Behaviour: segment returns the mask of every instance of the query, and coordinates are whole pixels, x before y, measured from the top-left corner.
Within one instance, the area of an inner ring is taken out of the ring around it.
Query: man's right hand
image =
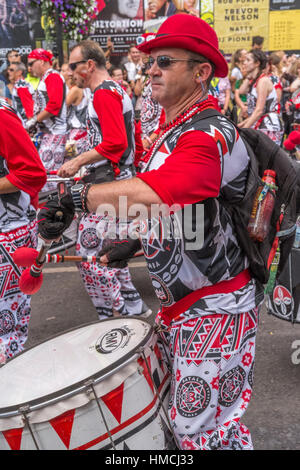
[[[58,197],[56,197],[48,200],[43,207],[39,212],[38,217],[38,229],[39,233],[43,239],[48,240],[55,240],[61,236],[65,230],[69,227],[73,220],[75,212],[74,204],[71,195],[68,193],[59,200],[58,201]]]
[[[25,129],[31,134],[35,132],[36,130],[37,124],[37,120],[36,116],[34,116],[25,123]]]
[[[141,244],[139,239],[129,239],[117,240],[104,240],[103,244],[102,249],[99,254],[100,258],[100,262],[106,265],[111,268],[122,268],[126,267],[129,259],[141,248]]]

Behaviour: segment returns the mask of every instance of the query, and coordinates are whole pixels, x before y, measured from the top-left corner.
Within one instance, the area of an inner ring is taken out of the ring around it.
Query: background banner
[[[214,28],[218,36],[220,49],[226,54],[232,54],[238,49],[251,49],[252,37],[258,35],[264,37],[264,50],[268,50],[269,0],[261,0],[257,1],[249,0],[214,0]]]

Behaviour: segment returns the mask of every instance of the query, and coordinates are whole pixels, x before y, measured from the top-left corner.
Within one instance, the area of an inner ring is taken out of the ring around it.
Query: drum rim
[[[26,410],[26,413],[42,408],[47,405],[47,402],[53,401],[54,403],[61,400],[68,399],[63,395],[68,395],[73,396],[80,390],[89,388],[91,383],[103,376],[103,380],[106,378],[107,374],[112,375],[115,370],[119,368],[124,363],[128,364],[134,360],[140,349],[151,341],[155,333],[154,327],[153,326],[148,319],[135,316],[131,316],[127,318],[142,321],[150,326],[149,331],[145,337],[134,349],[112,364],[102,370],[99,375],[99,372],[87,377],[80,381],[51,393],[38,398],[0,409],[0,419],[7,418],[21,414],[21,409]],[[47,342],[74,331],[97,324],[122,319],[122,317],[115,317],[99,321],[90,322],[67,330],[62,333],[54,335],[39,343],[23,351],[14,357],[8,360],[6,364],[23,355],[29,351]],[[99,379],[98,383],[102,381]],[[123,317],[124,321],[126,317]]]

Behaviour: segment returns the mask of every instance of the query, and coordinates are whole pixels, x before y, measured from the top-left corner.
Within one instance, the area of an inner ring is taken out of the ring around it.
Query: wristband
[[[89,212],[87,205],[87,198],[88,192],[90,188],[92,185],[92,183],[89,183],[85,185],[83,191],[81,193],[81,202],[83,211],[87,213],[88,212]]]

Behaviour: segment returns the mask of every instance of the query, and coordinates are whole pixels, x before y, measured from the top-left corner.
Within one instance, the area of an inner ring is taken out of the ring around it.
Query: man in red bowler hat
[[[80,188],[59,205],[62,211],[70,211],[74,205],[87,211],[101,210],[102,204],[111,204],[120,212],[123,208],[120,197],[126,196],[127,205],[133,216],[133,208],[138,204],[140,214],[146,215],[147,221],[140,224],[140,238],[154,290],[160,303],[160,311],[156,318],[162,340],[166,344],[172,366],[171,394],[169,404],[169,417],[174,438],[178,447],[185,450],[240,449],[253,449],[249,431],[240,421],[251,397],[258,310],[263,298],[263,287],[252,277],[248,269],[249,262],[238,242],[235,227],[225,204],[221,204],[220,198],[233,204],[243,198],[249,162],[247,150],[236,129],[224,116],[214,110],[214,102],[207,96],[211,77],[226,77],[228,72],[227,63],[219,50],[217,36],[211,27],[201,19],[190,15],[180,14],[169,17],[160,27],[155,37],[148,36],[138,47],[143,52],[149,54],[149,67],[153,96],[164,108],[166,119],[153,145],[145,157],[143,171],[134,178],[128,180]],[[102,256],[102,262],[110,263],[125,256],[132,253],[137,241],[128,239],[127,243],[117,244]],[[45,219],[39,226],[42,237],[47,238],[52,231],[47,229],[53,224],[53,214],[45,210]],[[169,208],[169,213],[153,213],[156,207]]]
[[[65,99],[66,95],[66,85],[63,76],[57,71],[52,68],[53,57],[52,52],[39,48],[33,50],[28,56],[28,66],[30,66],[32,75],[40,79],[40,81],[34,95],[34,116],[25,124],[25,128],[30,132],[42,132],[42,137],[39,149],[39,154],[47,171],[56,170],[64,163],[65,148],[67,137],[67,108]],[[42,191],[46,191],[57,188],[55,183],[46,183]]]

